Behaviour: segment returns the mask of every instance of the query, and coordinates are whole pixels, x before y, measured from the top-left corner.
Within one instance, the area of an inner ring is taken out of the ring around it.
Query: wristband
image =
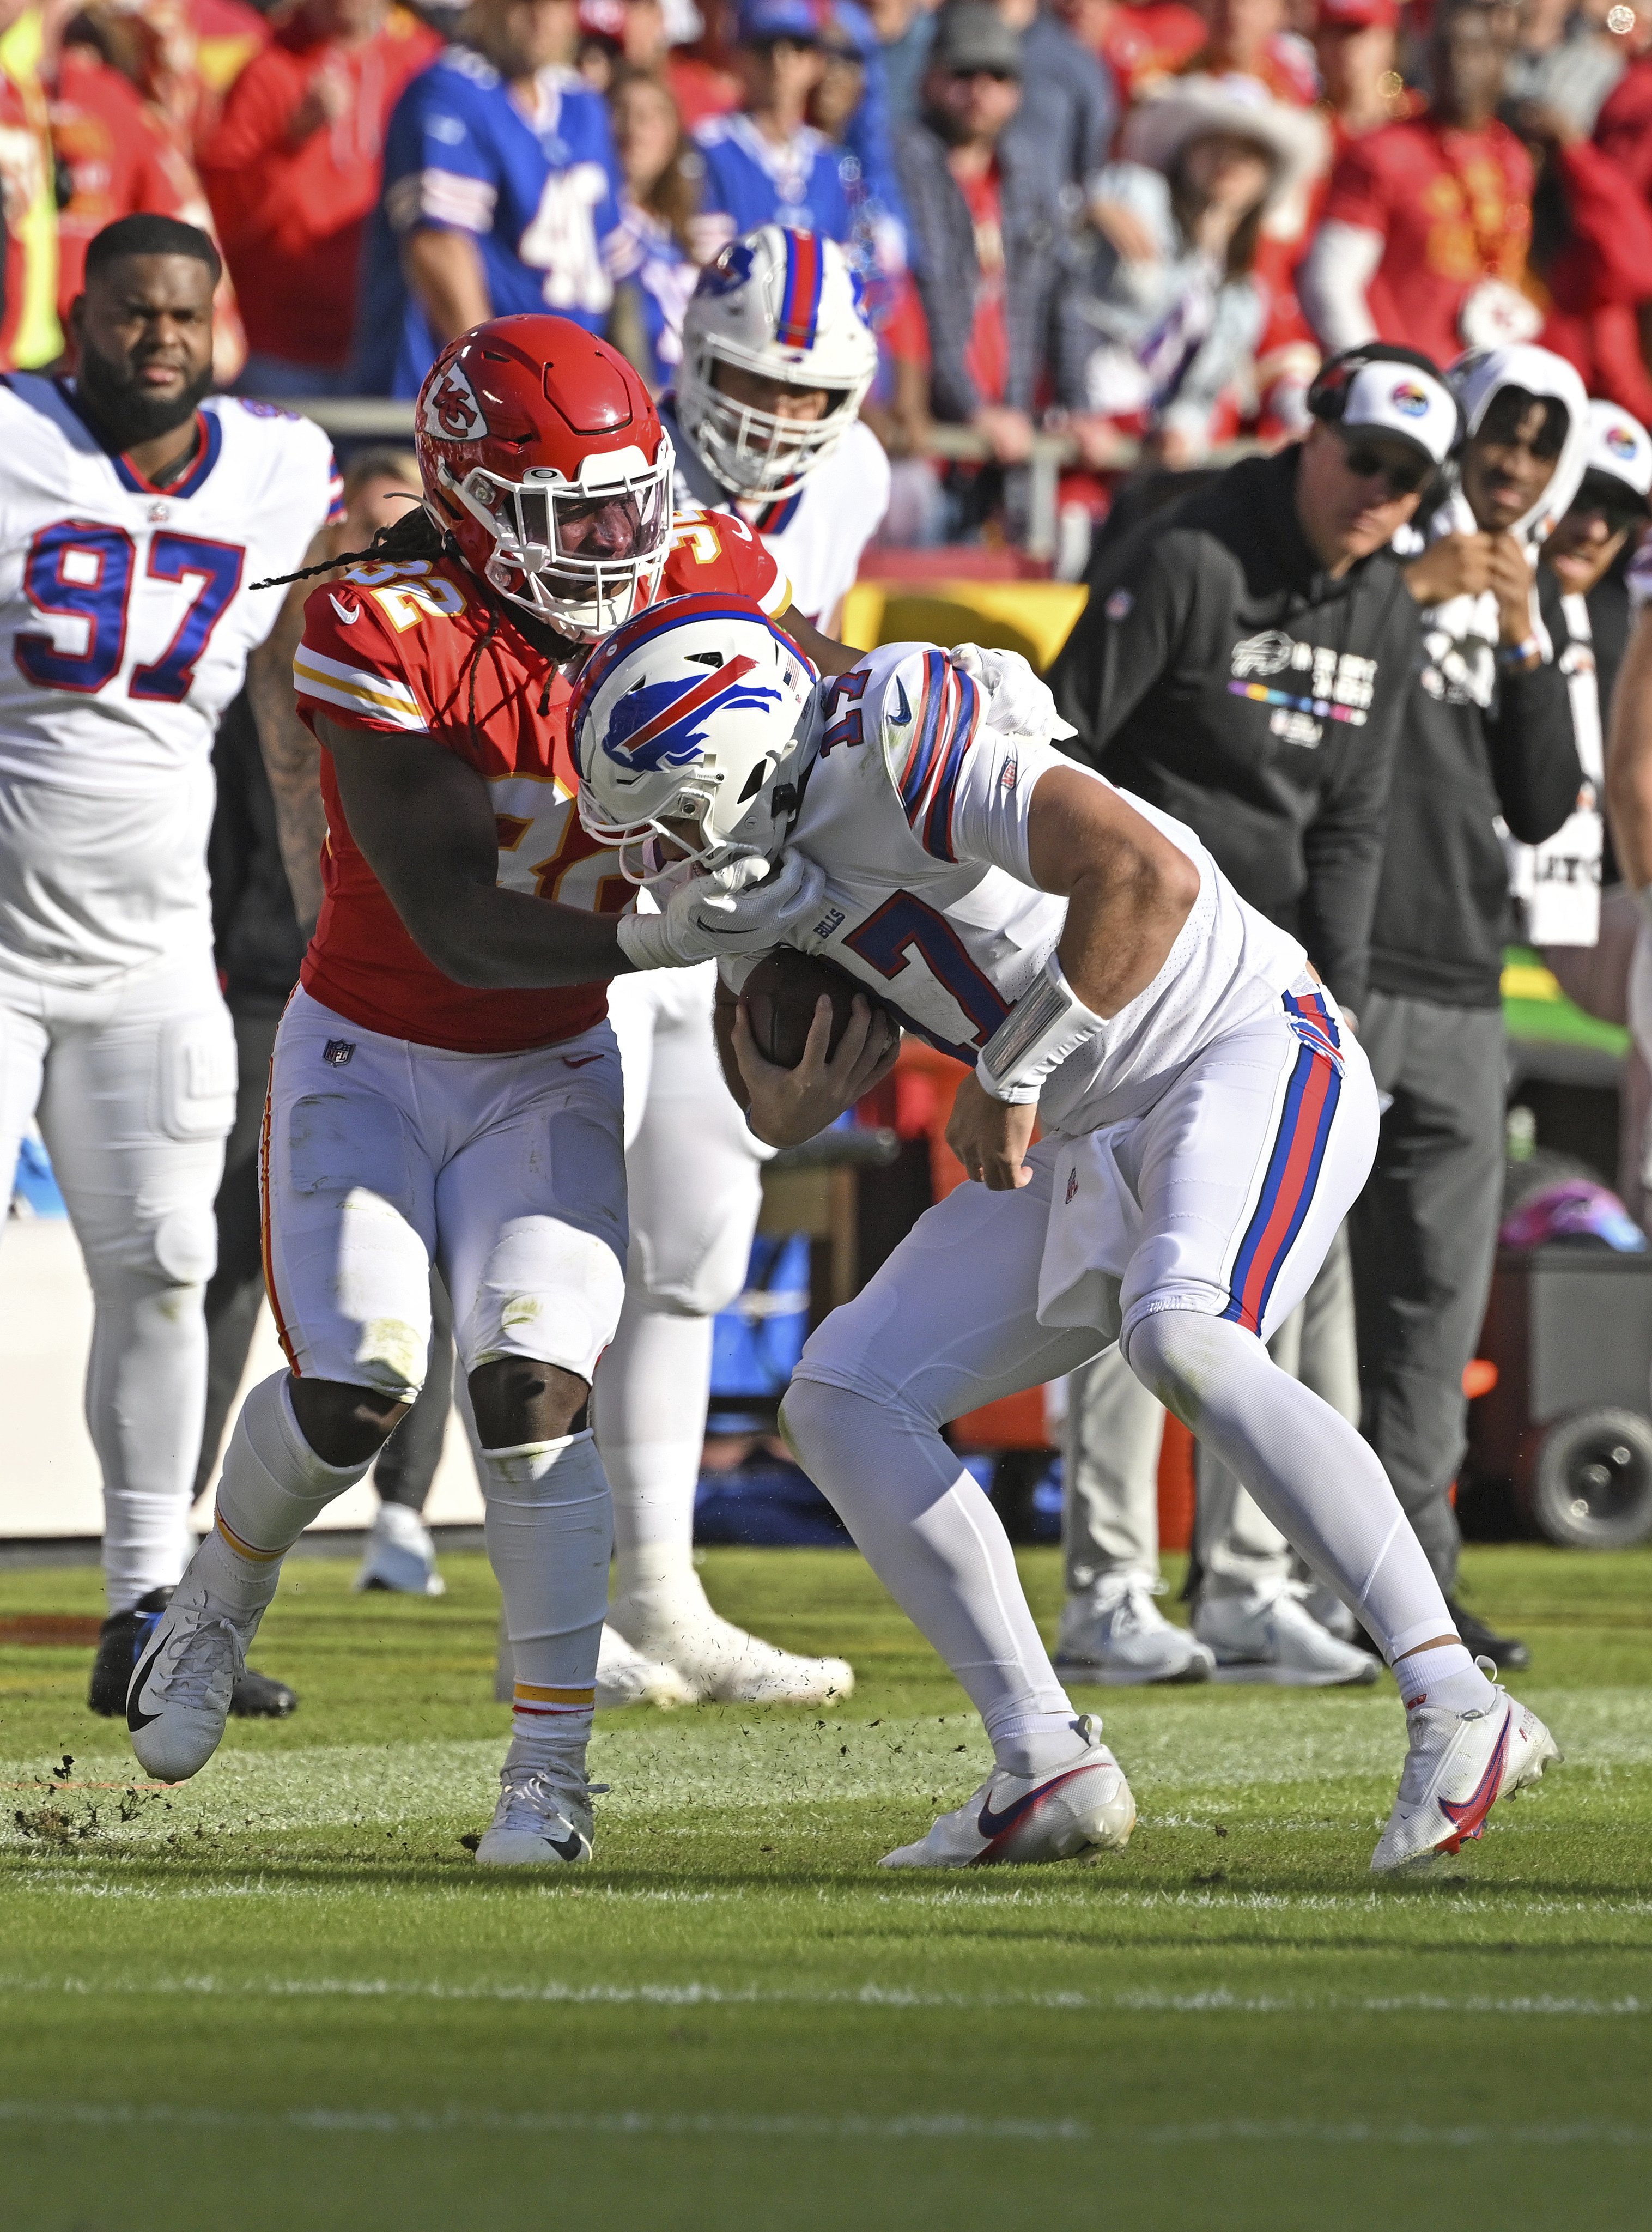
[[[1500,647],[1496,654],[1498,665],[1506,668],[1526,667],[1534,659],[1542,660],[1542,646],[1535,636],[1529,636],[1519,645]]]
[[[640,971],[677,965],[679,958],[670,948],[664,915],[632,912],[619,917],[616,925],[616,938],[621,952],[634,969]]]
[[[990,1096],[1007,1104],[1023,1104],[1038,1100],[1043,1082],[1077,1048],[1104,1028],[1104,1020],[1092,1012],[1072,994],[1053,951],[1038,977],[980,1051],[975,1073],[979,1083]]]

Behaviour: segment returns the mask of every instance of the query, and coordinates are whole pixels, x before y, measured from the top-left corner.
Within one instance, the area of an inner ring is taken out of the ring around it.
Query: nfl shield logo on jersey
[[[327,1064],[334,1067],[342,1067],[349,1063],[355,1050],[355,1043],[343,1039],[333,1039],[327,1041],[323,1050],[323,1058]]]

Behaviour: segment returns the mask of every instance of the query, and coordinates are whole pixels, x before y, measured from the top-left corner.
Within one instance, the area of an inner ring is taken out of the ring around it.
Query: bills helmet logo
[[[632,689],[614,707],[599,743],[605,755],[629,770],[640,773],[690,765],[698,757],[708,738],[709,721],[719,712],[782,707],[782,693],[776,688],[743,684],[743,678],[757,665],[750,657],[735,656],[714,672],[696,679],[674,678]]]
[[[702,270],[695,292],[700,295],[723,296],[735,292],[750,279],[754,263],[754,250],[746,242],[735,242],[726,248],[713,263]]]
[[[1427,393],[1413,383],[1402,380],[1392,391],[1391,400],[1396,409],[1407,417],[1418,418],[1427,415],[1430,407],[1430,399]]]
[[[470,383],[463,370],[457,365],[449,367],[424,396],[422,416],[424,431],[433,438],[451,440],[484,439],[489,432],[488,425]]]

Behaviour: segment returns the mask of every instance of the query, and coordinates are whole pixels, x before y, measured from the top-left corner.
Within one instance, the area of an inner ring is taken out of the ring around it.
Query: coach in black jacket
[[[1375,345],[1328,366],[1310,398],[1317,421],[1303,445],[1240,464],[1101,547],[1092,571],[1090,603],[1050,677],[1061,710],[1079,732],[1072,749],[1118,783],[1190,825],[1247,900],[1298,935],[1351,1022],[1364,1001],[1369,948],[1398,730],[1422,655],[1419,607],[1388,547],[1456,442],[1459,412],[1438,372],[1409,352]],[[1057,1659],[1075,1678],[1194,1679],[1134,1575],[1150,1591],[1156,1568],[1153,1476],[1158,1411],[1105,1358],[1072,1391],[1066,1539],[1068,1597]],[[1288,1546],[1202,1452],[1195,1634],[1231,1673],[1330,1684],[1371,1678],[1370,1661],[1350,1646],[1351,1622],[1329,1599],[1303,1606],[1289,1590]],[[1339,1241],[1306,1306],[1275,1338],[1274,1355],[1352,1419],[1359,1413],[1347,1254]],[[1123,498],[1151,502],[1150,485]]]
[[[1504,1182],[1506,1071],[1500,985],[1503,943],[1509,931],[1508,880],[1498,819],[1520,841],[1537,844],[1562,827],[1583,784],[1560,654],[1567,643],[1554,577],[1539,568],[1534,609],[1532,554],[1576,494],[1589,444],[1587,403],[1577,373],[1549,351],[1519,345],[1465,357],[1449,373],[1466,418],[1461,490],[1431,525],[1432,546],[1406,570],[1424,611],[1425,660],[1408,709],[1392,792],[1390,834],[1372,931],[1370,976],[1363,1038],[1379,1090],[1389,1095],[1372,1178],[1351,1214],[1364,1427],[1447,1593],[1464,1643],[1511,1671],[1530,1662],[1523,1645],[1494,1635],[1454,1599],[1460,1534],[1448,1493],[1467,1444],[1463,1371],[1474,1355],[1489,1290]]]

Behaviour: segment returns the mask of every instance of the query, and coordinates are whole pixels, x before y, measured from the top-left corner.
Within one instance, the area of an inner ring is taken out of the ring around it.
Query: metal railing
[[[405,440],[412,437],[415,406],[408,399],[353,397],[268,398],[279,407],[310,418],[334,437],[355,440]],[[1045,562],[1055,556],[1058,537],[1058,500],[1060,473],[1079,458],[1078,444],[1066,433],[1035,432],[1024,469],[1027,476],[1025,551],[1029,558]],[[943,462],[989,463],[992,454],[985,439],[970,426],[931,423],[921,454]],[[1258,444],[1235,441],[1211,451],[1204,463],[1223,466],[1256,451]],[[1140,459],[1140,445],[1121,440],[1114,469],[1128,472]]]

